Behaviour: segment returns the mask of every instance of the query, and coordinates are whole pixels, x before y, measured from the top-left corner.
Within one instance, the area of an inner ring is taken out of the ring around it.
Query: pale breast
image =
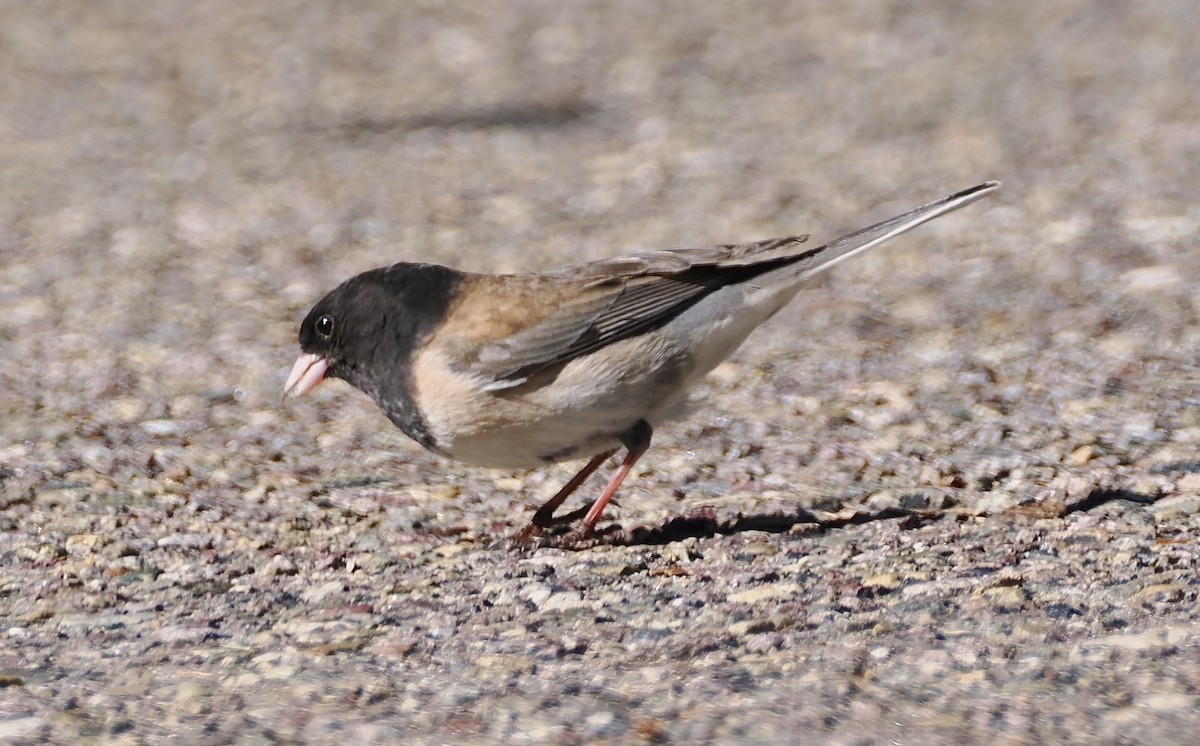
[[[585,457],[620,446],[618,437],[642,418],[656,425],[679,414],[686,402],[687,394],[679,352],[661,335],[648,335],[619,342],[541,374],[518,387],[487,391],[489,383],[454,366],[442,351],[427,350],[418,355],[413,364],[414,395],[438,450],[458,460],[479,465],[514,468],[530,468],[553,462]]]

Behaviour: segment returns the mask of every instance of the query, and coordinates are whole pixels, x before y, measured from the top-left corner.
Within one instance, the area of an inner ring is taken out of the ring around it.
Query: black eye
[[[333,317],[329,314],[324,314],[316,320],[315,329],[318,335],[325,339],[329,339],[332,335],[334,328],[334,322]]]

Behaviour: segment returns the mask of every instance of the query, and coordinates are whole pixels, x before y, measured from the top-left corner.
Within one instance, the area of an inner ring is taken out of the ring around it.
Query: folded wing
[[[712,292],[731,284],[746,282],[770,273],[767,282],[797,282],[930,220],[982,198],[999,187],[998,182],[987,182],[814,248],[804,248],[807,235],[745,244],[672,249],[604,260],[549,273],[519,277],[523,282],[496,284],[496,294],[480,293],[470,314],[494,328],[499,324],[505,332],[487,343],[461,345],[456,362],[474,374],[490,380],[489,386],[493,391],[518,386],[539,371],[571,361],[617,341],[644,333],[667,323]],[[532,306],[550,309],[536,319],[519,315]]]

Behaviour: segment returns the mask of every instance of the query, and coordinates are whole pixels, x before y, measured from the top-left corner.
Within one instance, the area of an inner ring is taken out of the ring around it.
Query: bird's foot
[[[563,534],[549,538],[543,545],[566,550],[577,551],[589,549],[607,543],[611,543],[613,538],[624,535],[623,529],[617,523],[597,530],[592,527],[582,526],[573,529]]]
[[[542,545],[540,538],[543,532],[543,528],[535,523],[531,522],[509,535],[506,542],[507,548],[512,551],[526,551],[537,548]]]

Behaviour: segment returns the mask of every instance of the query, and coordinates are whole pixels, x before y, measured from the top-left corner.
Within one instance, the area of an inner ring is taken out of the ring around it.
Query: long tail
[[[990,181],[918,207],[903,214],[855,232],[807,252],[794,263],[790,263],[786,270],[775,270],[781,274],[786,273],[790,278],[801,279],[809,277],[836,264],[933,219],[968,205],[998,190],[1001,185],[999,181]]]

